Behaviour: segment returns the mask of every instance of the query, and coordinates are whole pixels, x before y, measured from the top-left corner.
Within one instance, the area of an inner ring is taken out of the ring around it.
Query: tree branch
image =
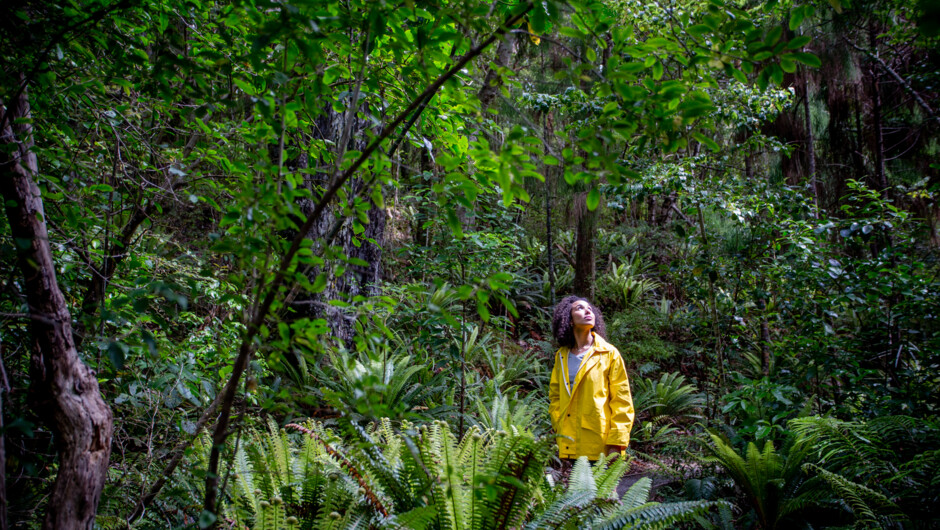
[[[498,38],[525,16],[532,7],[530,2],[525,9],[509,19],[487,39],[472,49],[414,99],[366,148],[354,162],[327,189],[301,227],[284,256],[280,267],[276,273],[264,298],[247,328],[234,363],[232,373],[224,388],[197,421],[194,436],[183,440],[175,446],[160,477],[138,502],[128,520],[130,524],[141,517],[172,475],[182,460],[186,449],[221,407],[221,411],[213,435],[213,444],[207,479],[204,509],[214,513],[218,479],[217,473],[221,447],[225,444],[231,408],[239,381],[247,366],[253,351],[253,341],[259,332],[307,234],[345,183],[379,147],[409,116],[416,117],[415,111],[428,103],[441,87]],[[412,126],[415,120],[409,120],[407,127]]]
[[[880,65],[885,72],[886,72],[906,90],[926,113],[928,119],[940,124],[940,119],[929,105],[913,87],[882,59],[871,51],[863,48],[854,43],[844,36],[842,36],[842,40],[855,49],[864,54]]]

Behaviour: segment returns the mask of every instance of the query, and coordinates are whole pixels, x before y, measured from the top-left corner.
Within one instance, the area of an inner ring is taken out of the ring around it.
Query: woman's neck
[[[594,341],[593,335],[591,332],[592,327],[584,326],[576,326],[573,332],[577,348],[580,349],[591,346]]]

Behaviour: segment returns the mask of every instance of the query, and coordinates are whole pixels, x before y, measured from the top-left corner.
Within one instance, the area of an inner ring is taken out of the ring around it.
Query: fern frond
[[[388,517],[389,513],[370,486],[364,479],[355,466],[344,456],[326,442],[314,431],[296,423],[292,423],[285,426],[302,432],[308,436],[317,439],[323,446],[330,455],[337,459],[350,475],[358,482],[360,486],[365,492],[365,496],[375,509],[384,517]]]
[[[483,526],[499,528],[506,528],[520,525],[531,506],[531,492],[541,481],[548,444],[537,442],[529,435],[512,436],[504,434],[496,437],[490,446],[490,458],[487,462],[483,479],[486,486],[495,496],[484,501],[487,511]]]
[[[290,452],[290,446],[286,432],[282,431],[272,417],[267,418],[268,435],[265,440],[270,456],[269,463],[273,465],[273,470],[276,471],[274,486],[277,494],[280,494],[280,487],[291,481],[290,466],[291,457]]]
[[[632,509],[637,508],[647,503],[651,492],[652,480],[648,477],[642,477],[630,487],[621,499],[622,506],[626,509]]]
[[[868,487],[851,481],[839,475],[814,464],[805,464],[804,469],[808,472],[812,471],[820,476],[839,496],[851,509],[859,524],[865,524],[880,525],[879,517],[875,510],[889,510],[886,515],[904,517],[899,507],[883,494]]]
[[[390,521],[390,525],[399,528],[411,530],[425,530],[437,516],[437,512],[434,506],[420,506],[401,514],[397,515]]]
[[[631,459],[627,457],[620,457],[618,457],[613,463],[608,466],[600,467],[599,464],[595,465],[595,482],[597,486],[596,497],[601,498],[609,498],[616,494],[616,489],[624,475],[629,471]]]
[[[586,456],[582,456],[577,459],[570,473],[569,477],[568,492],[573,494],[585,492],[589,493],[594,497],[597,491],[597,487],[590,463]]]
[[[577,523],[581,520],[584,507],[594,501],[595,497],[588,490],[560,497],[550,504],[539,514],[526,524],[525,529],[530,530],[554,529],[564,527],[579,527]]]
[[[624,513],[616,513],[605,520],[595,524],[592,528],[600,530],[638,529],[650,530],[672,528],[678,523],[693,521],[696,516],[701,516],[724,501],[687,501],[682,502],[662,504],[656,503],[647,503],[639,507],[629,510]]]

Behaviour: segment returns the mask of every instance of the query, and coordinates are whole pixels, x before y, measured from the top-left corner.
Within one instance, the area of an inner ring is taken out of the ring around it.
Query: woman
[[[553,427],[558,437],[559,455],[562,459],[576,459],[582,455],[594,461],[602,454],[622,453],[627,447],[634,418],[634,409],[624,363],[619,351],[603,339],[606,332],[602,315],[589,301],[576,296],[570,296],[563,299],[555,308],[552,325],[554,337],[561,347],[556,353],[550,383],[550,414]]]

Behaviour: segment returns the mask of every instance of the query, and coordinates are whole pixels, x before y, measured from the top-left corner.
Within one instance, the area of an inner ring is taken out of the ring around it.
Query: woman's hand
[[[626,446],[611,445],[607,445],[605,449],[606,449],[606,455],[621,454],[626,448]]]

